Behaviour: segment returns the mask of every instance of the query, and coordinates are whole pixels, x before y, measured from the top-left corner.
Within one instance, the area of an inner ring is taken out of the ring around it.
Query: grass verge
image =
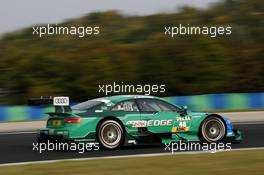
[[[86,174],[95,175],[149,175],[172,175],[176,174],[193,175],[203,175],[208,174],[221,175],[225,174],[254,175],[263,175],[264,169],[264,150],[254,150],[250,151],[246,151],[224,152],[212,154],[212,153],[188,155],[178,155],[176,154],[167,156],[149,157],[127,158],[93,160],[72,161],[68,161],[53,163],[39,164],[23,165],[0,167],[1,171],[1,174],[15,175],[19,175],[23,174],[28,175],[44,175],[48,174],[65,175],[88,175]]]

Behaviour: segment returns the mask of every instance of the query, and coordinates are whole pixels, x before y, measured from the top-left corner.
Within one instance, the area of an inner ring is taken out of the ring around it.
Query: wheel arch
[[[218,114],[213,113],[208,115],[201,121],[199,128],[198,135],[200,140],[202,140],[202,134],[201,136],[202,133],[201,132],[202,126],[205,120],[211,117],[216,117],[220,119],[224,124],[225,126],[225,134],[223,139],[225,139],[227,131],[227,126],[226,122],[222,116]]]
[[[96,129],[96,134],[101,123],[107,120],[113,120],[119,123],[121,126],[123,130],[125,135],[126,135],[126,131],[123,123],[121,120],[114,116],[106,116],[102,118],[97,124]]]
[[[112,121],[116,122],[122,127],[123,131],[120,141],[118,144],[117,146],[116,144],[114,148],[107,147],[104,145],[103,144],[103,148],[110,149],[117,149],[115,148],[123,146],[126,139],[126,135],[127,136],[125,128],[121,120],[116,117],[112,116],[105,116],[107,117],[102,117],[102,119],[97,123],[96,130],[96,140],[101,144],[103,143],[100,143],[99,133],[99,129],[101,124],[106,121],[112,120]]]

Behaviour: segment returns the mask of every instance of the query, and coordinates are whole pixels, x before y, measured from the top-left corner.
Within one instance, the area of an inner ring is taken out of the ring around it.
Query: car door
[[[138,133],[138,128],[133,126],[138,123],[138,120],[140,123],[140,113],[137,105],[135,100],[133,99],[129,100],[122,101],[116,104],[111,110],[111,115],[118,117],[123,123],[125,127],[127,132],[132,135],[137,135]]]
[[[180,132],[187,131],[187,128],[190,127],[191,122],[190,117],[189,118],[187,113],[185,114],[182,109],[175,106],[165,101],[160,100],[156,99],[137,99],[137,103],[139,107],[141,119],[141,120],[146,122],[146,127],[150,132],[155,133],[163,133]]]

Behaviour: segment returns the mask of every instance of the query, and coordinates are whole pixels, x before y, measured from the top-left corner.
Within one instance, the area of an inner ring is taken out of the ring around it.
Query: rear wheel
[[[209,117],[203,121],[200,132],[201,132],[201,136],[204,141],[209,142],[221,142],[225,136],[226,132],[226,127],[223,121],[218,117],[212,116],[213,117]]]
[[[124,131],[122,127],[117,121],[113,120],[105,120],[107,121],[103,121],[99,126],[97,133],[97,137],[101,146],[108,149],[114,149],[119,147],[123,145],[124,139]]]

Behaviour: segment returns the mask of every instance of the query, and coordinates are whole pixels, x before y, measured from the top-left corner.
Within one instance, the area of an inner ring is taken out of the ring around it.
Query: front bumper
[[[224,119],[227,129],[226,137],[225,141],[228,142],[238,143],[242,141],[243,137],[242,138],[242,134],[240,130],[234,128],[233,124],[225,117],[222,118]]]
[[[242,135],[241,131],[236,129],[232,129],[231,131],[227,131],[226,142],[238,143],[242,141],[243,138]]]

